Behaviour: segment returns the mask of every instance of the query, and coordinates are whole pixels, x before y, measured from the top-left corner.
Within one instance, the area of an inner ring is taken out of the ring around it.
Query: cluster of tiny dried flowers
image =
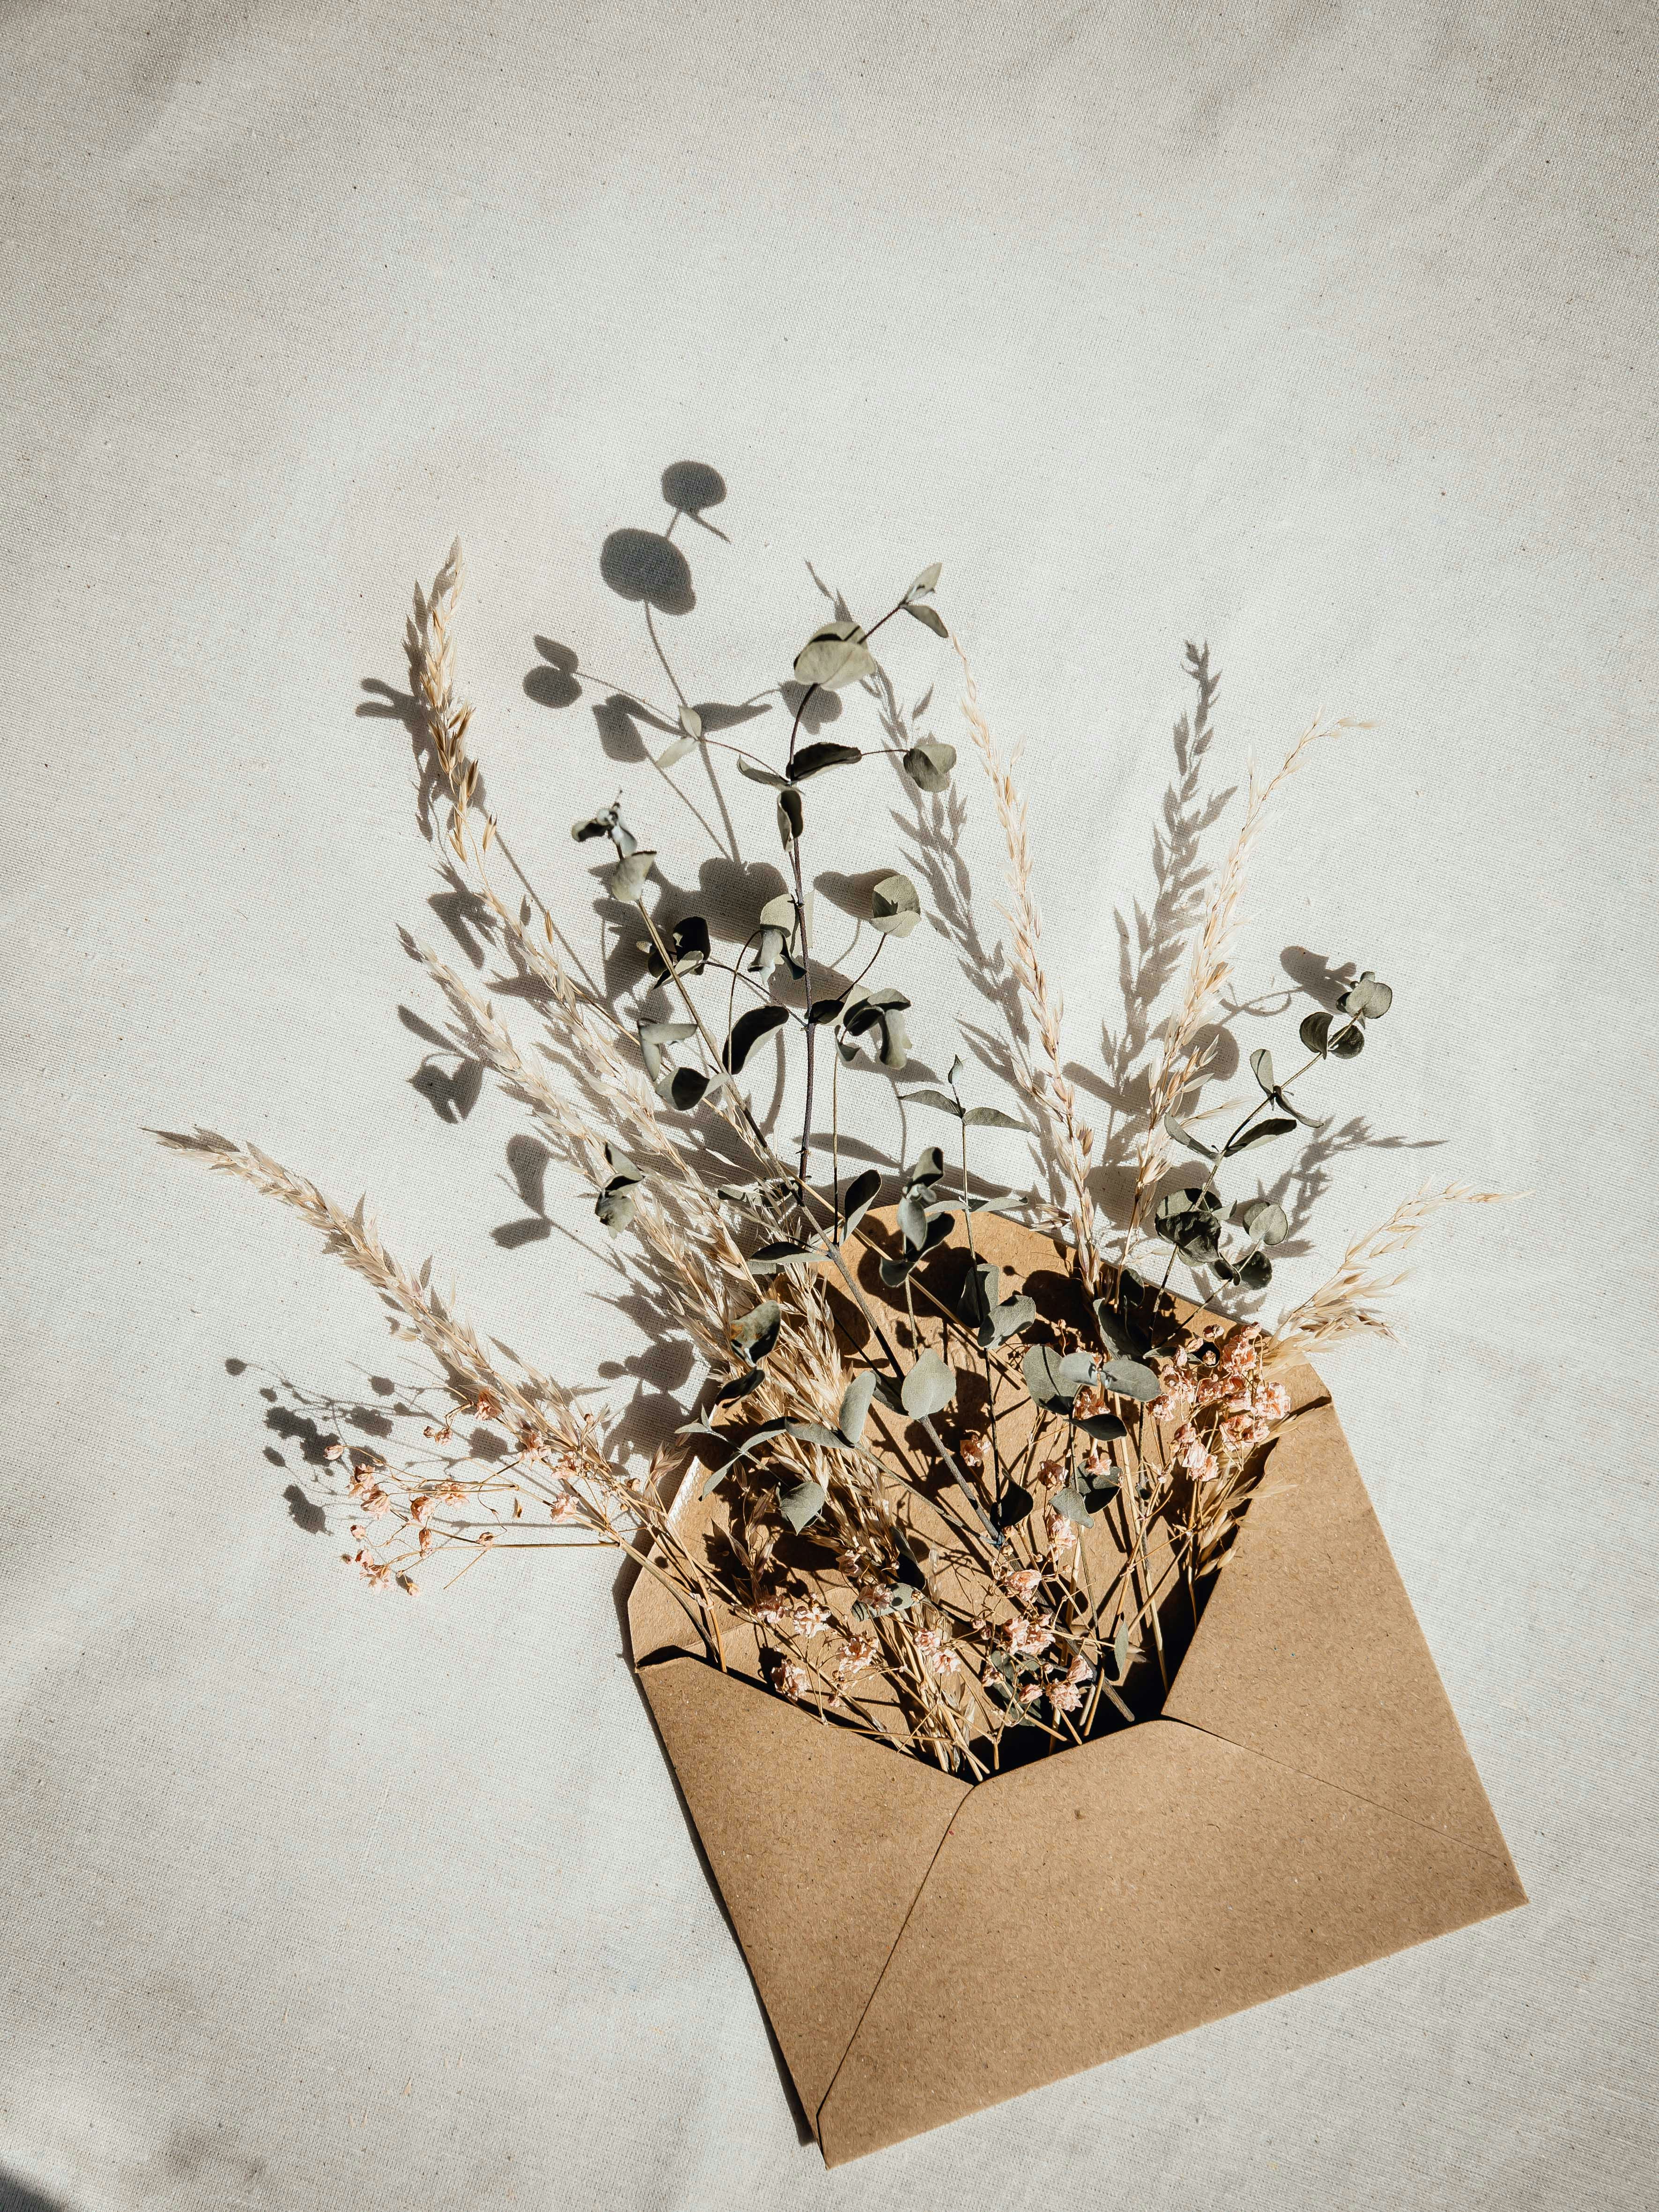
[[[1290,1408],[1285,1386],[1264,1377],[1261,1359],[1268,1340],[1258,1324],[1246,1323],[1235,1328],[1216,1345],[1202,1342],[1195,1352],[1180,1348],[1162,1371],[1163,1393],[1147,1409],[1158,1422],[1177,1424],[1173,1441],[1173,1457],[1195,1483],[1214,1481],[1224,1469],[1266,1441]]]

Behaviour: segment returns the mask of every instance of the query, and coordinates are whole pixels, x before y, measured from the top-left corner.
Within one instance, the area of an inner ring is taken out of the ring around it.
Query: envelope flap
[[[1279,1436],[1232,1553],[1214,1586],[1164,1709],[1167,1718],[1187,1722],[1509,1860],[1499,1829],[1329,1399],[1297,1412]]]
[[[808,2117],[814,2118],[968,1784],[919,1759],[908,1758],[696,1659],[671,1657],[639,1673],[705,1853]]]
[[[825,2161],[834,2165],[1166,2037],[1526,1901],[1507,1863],[1198,1730],[1160,1719],[1064,1752],[978,1785],[956,1817],[817,2118]]]

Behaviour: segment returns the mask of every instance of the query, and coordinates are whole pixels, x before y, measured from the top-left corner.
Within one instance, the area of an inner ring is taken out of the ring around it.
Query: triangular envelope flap
[[[704,1850],[807,2114],[815,2116],[951,1820],[969,1787],[921,1760],[906,1757],[695,1659],[668,1659],[639,1672]]]
[[[1151,2043],[1525,1901],[1510,1870],[1485,1853],[1194,1729],[1156,1720],[981,1784],[957,1814],[817,2120],[826,2162],[835,2165]]]
[[[1327,1399],[1295,1413],[1272,1447],[1259,1492],[1250,1504],[1231,1557],[1216,1582],[1164,1712],[1376,1802],[1509,1861],[1502,1836],[1332,1405]]]

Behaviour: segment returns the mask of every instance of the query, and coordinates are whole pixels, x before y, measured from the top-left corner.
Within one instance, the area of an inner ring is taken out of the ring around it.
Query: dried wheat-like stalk
[[[1208,1049],[1197,1042],[1231,972],[1231,950],[1237,930],[1247,861],[1272,795],[1301,767],[1310,749],[1319,738],[1346,729],[1368,726],[1346,718],[1328,723],[1317,716],[1293,744],[1273,776],[1262,787],[1251,770],[1245,816],[1219,878],[1191,958],[1182,1003],[1166,1036],[1160,1066],[1152,1087],[1126,1240],[1126,1253],[1140,1225],[1154,1186],[1168,1164],[1170,1143],[1164,1120],[1203,1073]]]
[[[1329,1279],[1279,1321],[1273,1340],[1277,1352],[1301,1351],[1351,1336],[1370,1334],[1393,1340],[1396,1333],[1372,1302],[1398,1286],[1410,1270],[1388,1272],[1385,1262],[1410,1246],[1434,1212],[1450,1204],[1497,1204],[1517,1194],[1455,1183],[1438,1188],[1427,1185],[1397,1206],[1385,1221],[1350,1244],[1338,1269]]]
[[[301,1214],[323,1233],[326,1249],[376,1289],[386,1304],[403,1318],[404,1333],[418,1339],[441,1364],[459,1399],[485,1397],[516,1412],[528,1427],[550,1427],[570,1449],[584,1448],[589,1433],[571,1397],[562,1388],[527,1372],[520,1382],[503,1376],[469,1323],[452,1313],[430,1285],[430,1261],[416,1277],[389,1255],[362,1201],[349,1214],[307,1179],[286,1169],[252,1144],[240,1145],[210,1130],[198,1128],[192,1133],[158,1132],[167,1146],[201,1157],[210,1169],[235,1176]]]
[[[1018,1036],[1012,1038],[1013,1063],[1021,1088],[1055,1127],[1056,1148],[1063,1176],[1070,1186],[1070,1225],[1081,1276],[1091,1295],[1097,1285],[1099,1268],[1094,1202],[1088,1185],[1096,1138],[1079,1110],[1075,1088],[1065,1074],[1060,1054],[1060,1024],[1064,1006],[1049,984],[1040,956],[1041,919],[1035,898],[1025,805],[1010,772],[998,754],[963,648],[953,636],[951,641],[962,665],[965,686],[961,708],[991,785],[1005,841],[1011,905],[1002,909],[1014,933],[1012,962],[1042,1050],[1044,1066],[1036,1068]]]
[[[421,707],[427,736],[453,801],[449,839],[459,857],[462,854],[468,811],[478,779],[478,764],[466,755],[465,742],[471,714],[471,706],[457,701],[454,692],[454,645],[452,623],[464,574],[461,541],[456,538],[428,593],[415,586],[413,611],[406,624],[404,642],[413,692]]]

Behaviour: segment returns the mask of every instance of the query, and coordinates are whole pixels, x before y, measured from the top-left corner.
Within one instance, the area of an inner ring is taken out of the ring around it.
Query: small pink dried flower
[[[414,1596],[419,1594],[419,1585],[411,1576],[405,1572],[398,1575],[397,1578],[398,1584],[408,1595]]]
[[[1035,1595],[1043,1579],[1042,1571],[1036,1567],[1026,1567],[1010,1571],[1005,1577],[1005,1586],[1012,1595],[1022,1603],[1028,1601]]]
[[[1038,1620],[1017,1617],[1002,1624],[998,1631],[999,1639],[1010,1652],[1040,1656],[1053,1642],[1053,1630]]]
[[[804,1700],[811,1694],[811,1678],[806,1668],[790,1662],[780,1668],[777,1677],[779,1686],[784,1695],[797,1701]]]
[[[876,1660],[878,1650],[878,1639],[872,1634],[857,1634],[848,1638],[837,1662],[837,1677],[844,1680],[866,1670]]]
[[[556,1525],[566,1525],[581,1519],[581,1509],[579,1500],[567,1492],[554,1500],[550,1510],[550,1522]]]
[[[337,1462],[343,1456],[344,1447],[337,1439],[330,1443],[325,1449],[325,1458],[330,1462]]]

